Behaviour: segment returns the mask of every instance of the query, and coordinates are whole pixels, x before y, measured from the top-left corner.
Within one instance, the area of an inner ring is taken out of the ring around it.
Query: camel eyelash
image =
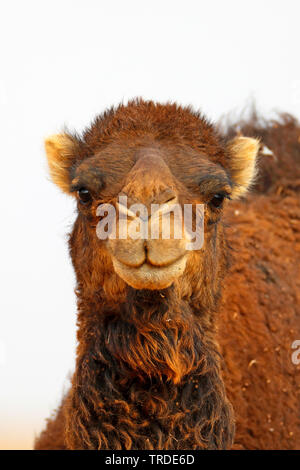
[[[223,205],[224,199],[230,199],[230,195],[228,193],[224,192],[220,192],[216,193],[209,199],[208,204],[212,209],[221,209]]]
[[[76,184],[72,184],[70,188],[70,192],[75,193],[83,189],[89,189],[87,188],[83,184],[77,183]]]

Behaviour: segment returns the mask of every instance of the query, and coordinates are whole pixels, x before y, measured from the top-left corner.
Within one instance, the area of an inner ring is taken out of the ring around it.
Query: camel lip
[[[187,253],[186,252],[182,254],[177,258],[171,261],[164,264],[160,264],[160,265],[152,263],[150,259],[145,259],[143,262],[136,266],[134,266],[128,263],[126,263],[120,260],[115,256],[113,256],[113,260],[115,260],[121,265],[130,269],[137,270],[141,269],[143,267],[147,267],[150,269],[161,269],[170,267],[175,264],[181,261],[182,259],[186,257]]]
[[[121,262],[116,258],[112,258],[114,268],[116,273],[129,285],[137,289],[145,289],[158,290],[169,287],[175,279],[182,275],[185,269],[187,257],[186,252],[184,255],[178,258],[170,264],[166,266],[155,266],[146,262],[138,267],[130,267]]]

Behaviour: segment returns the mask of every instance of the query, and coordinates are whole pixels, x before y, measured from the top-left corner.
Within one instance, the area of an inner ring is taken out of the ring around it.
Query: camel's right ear
[[[70,193],[70,172],[72,165],[76,162],[78,143],[77,139],[66,133],[53,135],[45,139],[45,147],[51,179],[61,190],[67,193]]]

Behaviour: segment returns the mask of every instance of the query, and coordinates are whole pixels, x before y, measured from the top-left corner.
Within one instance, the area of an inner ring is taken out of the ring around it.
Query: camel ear
[[[63,191],[70,194],[70,171],[72,166],[76,160],[76,150],[78,147],[78,140],[68,134],[65,133],[53,135],[45,139],[45,147],[48,163],[50,176],[53,182]]]
[[[232,198],[236,199],[244,195],[254,182],[256,175],[256,159],[260,145],[259,140],[253,138],[243,137],[237,137],[228,142],[227,149],[229,156],[229,170],[233,184]]]

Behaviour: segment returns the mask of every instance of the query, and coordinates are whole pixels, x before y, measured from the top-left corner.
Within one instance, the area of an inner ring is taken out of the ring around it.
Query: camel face
[[[142,148],[137,152],[135,164],[127,176],[117,204],[119,214],[117,229],[121,229],[122,215],[126,217],[125,223],[124,238],[110,237],[108,245],[112,258],[115,271],[127,284],[138,289],[162,289],[170,286],[174,280],[184,272],[187,256],[186,246],[189,240],[185,232],[182,219],[178,213],[182,207],[179,202],[180,194],[180,189],[167,164],[163,158],[163,151],[153,146],[149,148]],[[137,236],[137,229],[140,233]]]
[[[78,202],[78,218],[71,244],[76,245],[73,258],[75,269],[80,270],[85,283],[92,281],[92,289],[110,285],[106,290],[115,293],[117,284],[120,291],[128,285],[136,289],[161,290],[173,284],[188,286],[191,291],[210,270],[214,276],[212,265],[221,250],[222,234],[218,227],[226,200],[243,194],[253,179],[258,142],[254,139],[236,138],[225,145],[219,138],[214,129],[205,119],[186,108],[178,108],[172,105],[157,105],[140,101],[123,106],[94,122],[82,139],[66,134],[51,137],[45,142],[51,176],[62,190],[76,197]]]
[[[123,187],[119,193],[116,204],[118,221],[116,228],[120,236],[122,216],[126,216],[125,227],[123,238],[116,236],[108,238],[107,246],[112,258],[113,266],[117,274],[128,284],[137,289],[162,289],[170,286],[174,280],[184,273],[190,252],[189,247],[191,240],[191,235],[188,231],[188,221],[192,228],[198,226],[199,230],[203,230],[201,209],[206,201],[210,201],[218,193],[220,206],[217,211],[220,213],[223,198],[230,193],[230,182],[224,171],[222,182],[217,187],[219,192],[215,194],[215,184],[211,185],[206,195],[202,187],[195,180],[193,190],[189,190],[184,179],[176,171],[172,164],[172,155],[168,155],[168,150],[154,144],[150,147],[141,147],[135,154],[133,166],[125,178]],[[188,152],[183,152],[182,156],[175,148],[172,153],[178,155],[183,171],[185,166],[191,168],[193,164]],[[216,182],[217,166],[212,164],[205,183]],[[190,208],[191,220],[185,221],[185,207]],[[212,218],[212,214],[207,211],[209,222]],[[198,168],[194,167],[194,175],[198,174]],[[198,251],[203,247],[199,242]]]
[[[150,141],[137,147],[132,144],[130,153],[126,148],[118,147],[117,161],[113,161],[114,148],[107,147],[104,151],[84,161],[76,170],[71,183],[72,190],[78,198],[78,210],[92,230],[91,237],[98,237],[94,244],[109,257],[114,271],[125,283],[136,289],[148,289],[157,290],[167,288],[184,273],[187,265],[195,264],[200,265],[205,231],[208,247],[214,231],[210,228],[216,226],[220,220],[225,199],[230,197],[232,190],[232,182],[230,177],[220,165],[211,161],[204,151],[198,154],[185,147],[181,148],[175,145],[169,146]],[[120,160],[124,166],[121,173],[114,169]],[[112,210],[110,220],[105,216],[108,208]]]

